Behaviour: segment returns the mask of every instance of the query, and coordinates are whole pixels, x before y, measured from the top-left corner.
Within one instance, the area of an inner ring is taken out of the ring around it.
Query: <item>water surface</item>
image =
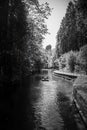
[[[2,125],[0,127],[8,129],[17,130],[79,130],[80,128],[83,130],[86,128],[82,127],[81,122],[75,109],[72,102],[72,92],[73,88],[72,86],[72,82],[64,80],[64,79],[57,77],[53,76],[51,70],[45,70],[39,75],[35,75],[32,77],[31,78],[27,77],[22,84],[22,86],[20,87],[6,99],[5,100],[6,104],[7,104],[3,111],[3,116],[1,121]],[[42,81],[41,78],[43,75],[49,77],[49,81]]]

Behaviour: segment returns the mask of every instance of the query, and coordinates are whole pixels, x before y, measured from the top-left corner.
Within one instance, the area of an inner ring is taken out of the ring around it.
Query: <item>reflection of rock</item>
[[[73,87],[74,87],[73,92],[73,98],[77,107],[79,110],[79,112],[85,124],[87,125],[87,76],[79,76],[75,81]]]

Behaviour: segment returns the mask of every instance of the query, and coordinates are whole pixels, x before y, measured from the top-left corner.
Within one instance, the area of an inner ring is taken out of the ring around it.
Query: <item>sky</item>
[[[39,3],[42,4],[46,2],[48,2],[51,8],[55,8],[52,10],[51,17],[50,15],[47,21],[46,19],[46,25],[47,23],[48,32],[51,33],[46,35],[44,40],[43,41],[43,45],[44,49],[47,45],[51,44],[52,48],[55,48],[56,42],[56,35],[59,29],[61,21],[64,16],[65,15],[67,6],[70,1],[71,0],[39,0]]]

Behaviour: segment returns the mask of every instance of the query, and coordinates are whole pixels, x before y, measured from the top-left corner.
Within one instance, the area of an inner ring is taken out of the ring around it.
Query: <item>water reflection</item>
[[[71,83],[63,81],[63,80],[58,79],[58,81],[53,80],[52,78],[52,74],[49,73],[51,73],[50,70],[48,74],[49,78],[49,81],[42,82],[41,80],[37,82],[37,81],[34,83],[31,91],[32,93],[32,103],[35,115],[35,122],[37,130],[41,129],[50,130],[64,130],[66,128],[68,130],[72,130],[70,129],[73,125],[72,124],[76,125],[72,121],[74,120],[72,114],[68,115],[68,112],[71,112],[71,106],[70,108],[71,100],[71,96],[72,86],[70,90],[69,88],[71,85]],[[66,123],[70,121],[70,124],[68,123],[69,124]],[[48,73],[44,74],[47,75],[47,74]],[[75,127],[76,126],[72,127],[75,128]],[[69,125],[69,129],[68,127]],[[72,118],[69,118],[70,117]]]
[[[42,87],[41,91],[41,95],[36,103],[34,103],[35,113],[36,117],[37,116],[36,118],[40,118],[40,122],[38,123],[42,123],[40,125],[48,130],[53,130],[57,128],[61,129],[60,130],[62,129],[63,121],[60,115],[57,110],[56,101],[56,90],[55,92],[56,87],[55,86],[52,90],[50,87],[53,87],[53,84],[45,83],[43,83],[41,87]]]
[[[20,89],[19,87],[15,93],[8,97],[10,98],[5,100],[7,104],[5,108],[5,110],[3,110],[4,115],[2,121],[1,120],[2,125],[0,125],[0,129],[2,127],[6,129],[17,130],[61,130],[86,130],[84,129],[78,129],[77,126],[75,116],[74,114],[75,110],[73,109],[72,100],[72,83],[66,81],[60,78],[52,76],[51,70],[47,71],[47,69],[44,73],[44,70],[41,75],[36,75],[30,78],[26,78],[24,82],[21,87]],[[43,76],[47,76],[49,77],[49,81],[42,81],[41,78]]]
[[[78,129],[74,118],[74,115],[72,107],[71,102],[69,99],[64,93],[60,92],[59,92],[57,96],[58,96],[57,100],[58,98],[57,104],[58,102],[59,111],[64,121],[64,128],[67,128],[67,130],[74,130],[72,129],[77,130]]]

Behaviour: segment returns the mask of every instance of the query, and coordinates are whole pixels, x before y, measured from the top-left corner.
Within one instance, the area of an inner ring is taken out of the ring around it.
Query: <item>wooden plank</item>
[[[70,78],[78,78],[76,77],[80,76],[80,74],[76,74],[70,73],[62,72],[55,70],[57,71],[52,72],[54,73],[54,75],[58,76],[56,75],[60,76],[58,75],[62,76],[66,76]]]

